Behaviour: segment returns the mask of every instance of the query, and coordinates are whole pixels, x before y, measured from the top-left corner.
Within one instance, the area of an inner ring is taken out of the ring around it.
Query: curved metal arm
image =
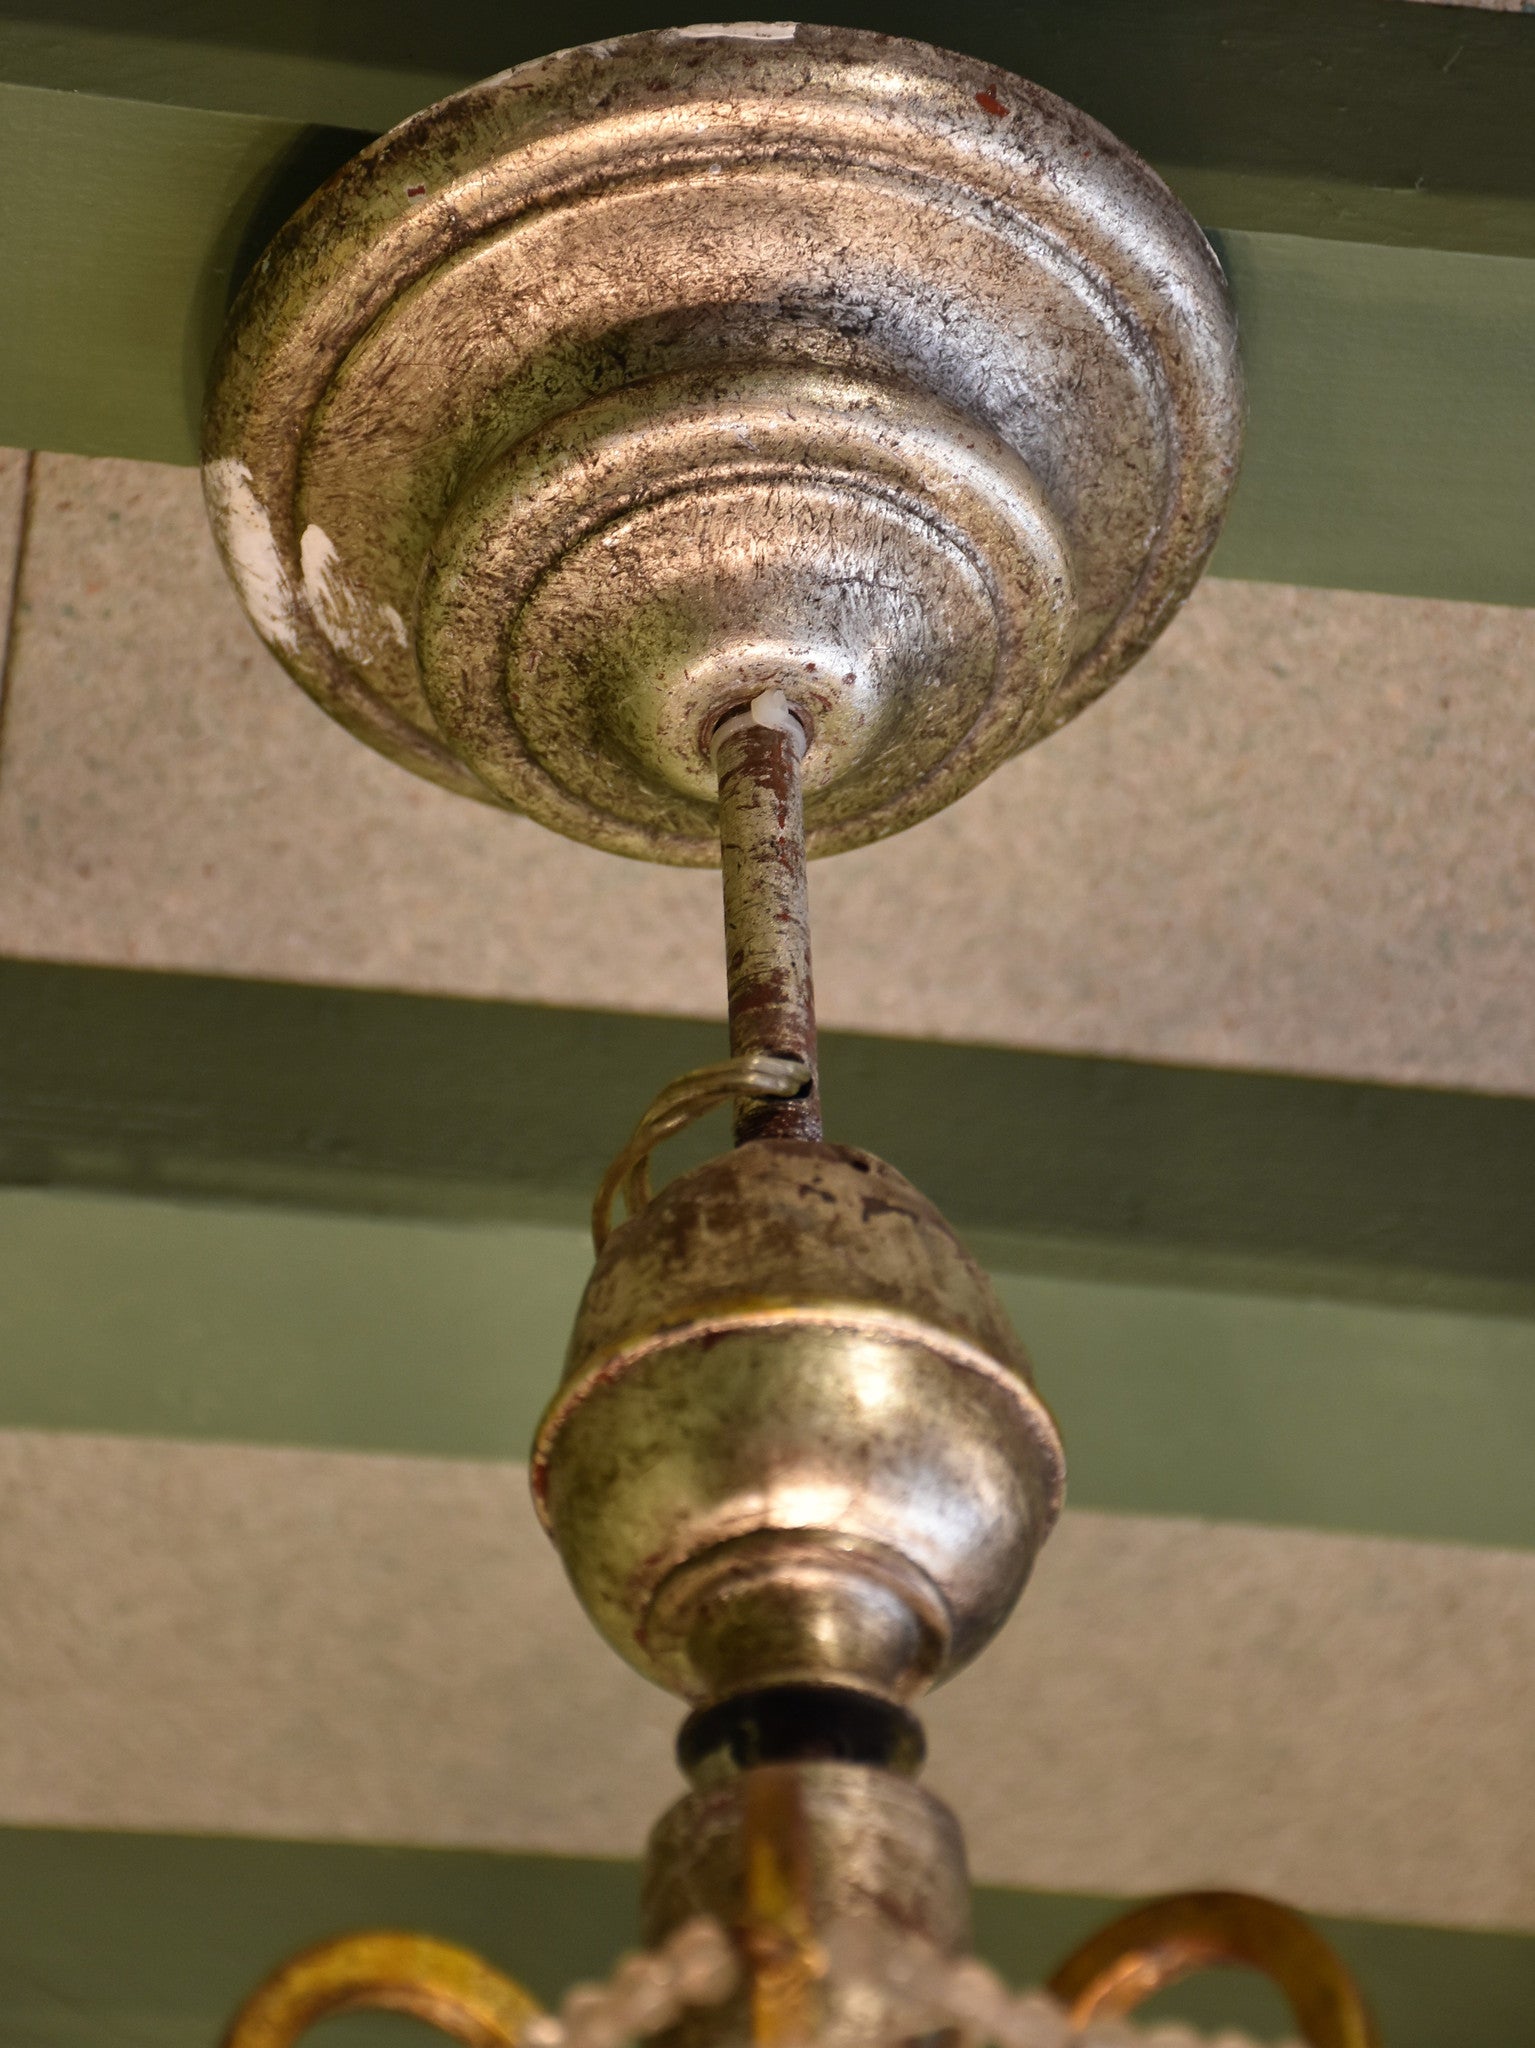
[[[544,2009],[527,1991],[471,1951],[446,1942],[409,1934],[381,1931],[346,1935],[296,1955],[264,1981],[246,2002],[226,2033],[222,2048],[286,2048],[315,2023],[328,2016],[358,2009],[393,2010],[420,2018],[469,2048],[515,2048],[528,2022]]]
[[[801,1060],[754,1052],[711,1066],[692,1070],[666,1086],[645,1111],[628,1142],[609,1167],[598,1190],[591,1215],[595,1249],[600,1252],[612,1230],[614,1206],[622,1192],[628,1214],[635,1215],[650,1201],[649,1157],[655,1146],[721,1104],[742,1098],[794,1099],[814,1084],[812,1068]]]
[[[1192,1892],[1157,1899],[1120,1917],[1091,1937],[1060,1966],[1049,1987],[1079,2029],[1095,2020],[1126,2015],[1157,1991],[1205,1969],[1228,1964],[1245,1965],[1269,1977],[1285,1995],[1309,2048],[1380,2048],[1380,2040],[1359,1989],[1336,1952],[1307,1921],[1291,1909],[1264,1898],[1235,1892]]]

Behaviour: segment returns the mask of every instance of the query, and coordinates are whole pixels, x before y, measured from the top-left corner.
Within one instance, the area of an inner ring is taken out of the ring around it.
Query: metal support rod
[[[813,1076],[805,1095],[788,1100],[739,1099],[735,1114],[736,1144],[762,1138],[820,1140],[822,1129],[816,1067],[816,1030],[813,997],[800,762],[806,739],[781,692],[768,691],[722,725],[714,741],[723,888],[731,1052],[737,1056],[758,1052],[803,1060]]]

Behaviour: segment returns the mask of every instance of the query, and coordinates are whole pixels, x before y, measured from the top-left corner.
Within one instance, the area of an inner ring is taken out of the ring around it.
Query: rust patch
[[[742,718],[732,722],[717,744],[722,882],[724,895],[731,1051],[738,1056],[759,1052],[802,1060],[815,1074],[817,1039],[813,996],[799,744],[791,731]],[[818,1089],[814,1083],[804,1095],[791,1099],[741,1099],[734,1119],[737,1143],[763,1138],[818,1140],[822,1134]]]

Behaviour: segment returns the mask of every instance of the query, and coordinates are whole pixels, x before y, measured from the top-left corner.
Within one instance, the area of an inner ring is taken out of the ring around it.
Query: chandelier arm
[[[628,1142],[608,1167],[593,1203],[592,1232],[595,1249],[600,1253],[614,1228],[613,1212],[621,1194],[628,1214],[637,1215],[651,1200],[649,1161],[654,1147],[723,1103],[748,1098],[791,1099],[814,1082],[812,1070],[804,1061],[756,1053],[687,1072],[663,1088],[642,1116]]]
[[[340,1937],[298,1954],[269,1976],[246,2001],[224,2037],[223,2048],[287,2048],[322,2018],[365,2009],[396,2011],[419,2018],[467,2048],[517,2048],[527,2027],[544,2009],[528,1991],[468,1949],[429,1937],[389,1931],[370,1931]]]
[[[803,1062],[812,1075],[810,1088],[788,1100],[741,1098],[735,1112],[735,1143],[767,1138],[819,1141],[823,1134],[816,1070],[817,1048],[811,960],[801,762],[806,746],[806,732],[780,690],[769,690],[721,724],[713,740],[717,782],[731,1049],[738,1058],[759,1053]]]
[[[1077,2028],[1130,2013],[1156,1992],[1213,1966],[1242,1965],[1266,1975],[1285,1995],[1308,2048],[1380,2048],[1380,2038],[1358,1987],[1336,1951],[1300,1914],[1274,1901],[1244,1893],[1212,1891],[1168,1895],[1127,1913],[1096,1932],[1059,1967],[1048,1986]]]

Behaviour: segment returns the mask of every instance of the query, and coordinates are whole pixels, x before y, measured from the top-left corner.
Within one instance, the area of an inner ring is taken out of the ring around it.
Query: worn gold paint
[[[606,1240],[579,1310],[563,1383],[538,1430],[531,1469],[535,1499],[584,1604],[607,1641],[648,1676],[699,1703],[763,1684],[811,1681],[854,1685],[905,1700],[961,1667],[987,1643],[1012,1607],[1060,1507],[1065,1469],[1058,1436],[994,1290],[935,1209],[890,1165],[847,1147],[762,1139],[682,1174]]]
[[[383,1930],[341,1936],[293,1957],[265,1980],[245,2003],[226,2034],[222,2048],[287,2048],[321,2019],[367,2008],[400,2012],[425,2021],[469,2048],[516,2048],[526,2025],[543,2007],[518,1984],[467,1949],[425,1936]]]
[[[1172,1894],[1127,1913],[1094,1934],[1059,1967],[1050,1986],[1077,2026],[1130,2013],[1161,1989],[1208,1968],[1237,1963],[1261,1972],[1282,1990],[1310,2048],[1380,2048],[1379,2037],[1358,1986],[1330,1944],[1298,1913],[1272,1900],[1234,1892]]]

